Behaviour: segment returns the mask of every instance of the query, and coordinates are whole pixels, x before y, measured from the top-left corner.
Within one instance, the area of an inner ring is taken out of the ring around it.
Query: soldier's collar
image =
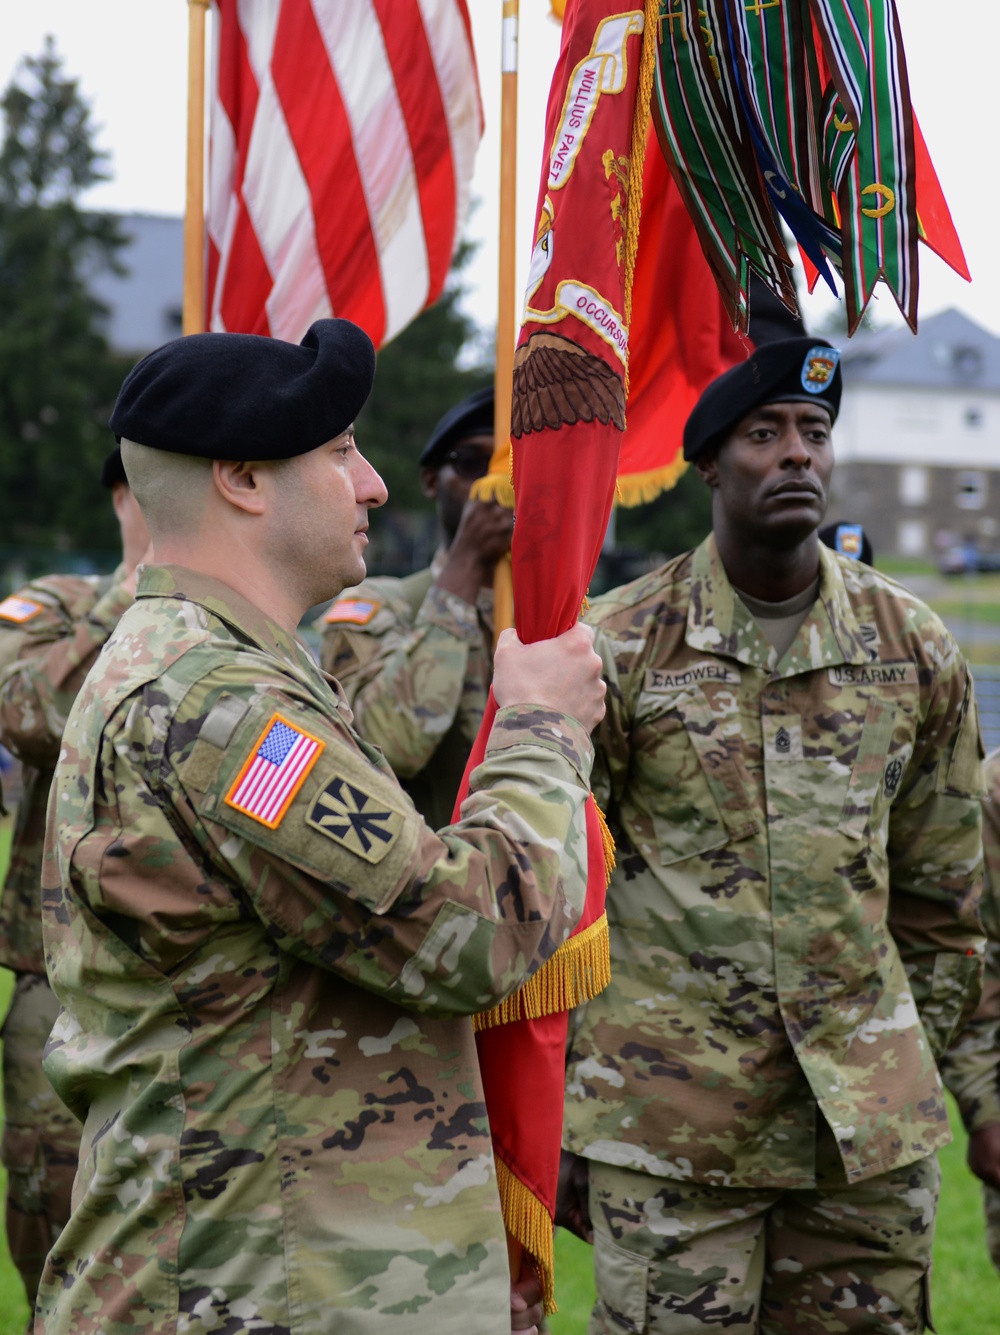
[[[193,602],[203,607],[244,637],[268,652],[301,667],[304,661],[311,663],[307,652],[299,641],[259,608],[222,581],[206,574],[173,564],[151,565],[141,565],[137,582],[136,598],[161,597]]]
[[[719,555],[712,533],[693,553],[686,639],[692,647],[727,656],[765,670],[773,670],[771,647],[734,590]],[[837,558],[821,543],[819,547],[820,575],[819,594],[792,647],[782,662],[780,675],[838,664],[864,664],[870,661],[859,622],[850,601]],[[805,658],[800,650],[804,642],[809,647]]]

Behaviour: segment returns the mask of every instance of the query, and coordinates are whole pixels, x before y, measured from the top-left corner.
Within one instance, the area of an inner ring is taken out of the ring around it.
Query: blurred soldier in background
[[[874,555],[871,542],[861,525],[853,522],[840,521],[823,526],[818,533],[819,540],[838,554],[859,560],[868,565],[874,565]]]
[[[472,482],[486,474],[493,449],[494,390],[485,388],[452,408],[436,425],[419,459],[423,489],[436,505],[442,541],[430,567],[404,578],[372,578],[338,598],[317,624],[322,630],[321,664],[344,686],[359,733],[380,749],[432,829],[449,823],[462,775],[484,711],[492,674],[493,604],[492,581],[495,562],[510,549],[513,512],[497,503],[469,500]]]
[[[973,1019],[951,1047],[941,1068],[946,1082],[958,1103],[968,1136],[968,1166],[983,1182],[987,1244],[994,1266],[1000,1273],[1000,749],[993,751],[984,763],[983,838],[985,873],[980,915],[988,940],[981,1001]]]
[[[4,1123],[1,1156],[8,1175],[6,1213],[8,1243],[32,1307],[46,1255],[68,1219],[81,1127],[55,1094],[41,1066],[43,1048],[59,1009],[46,977],[40,910],[40,881],[47,799],[66,717],[86,675],[123,612],[133,602],[136,567],[149,545],[148,529],[129,489],[117,447],[105,461],[101,481],[109,489],[121,532],[123,560],[114,573],[106,578],[56,575],[34,580],[0,603],[0,740],[23,764],[23,788],[12,839],[10,864],[0,904],[0,964],[13,971],[16,979],[10,1008],[2,1030]]]

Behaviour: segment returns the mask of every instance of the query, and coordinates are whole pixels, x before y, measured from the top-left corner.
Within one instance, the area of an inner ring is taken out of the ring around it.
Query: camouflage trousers
[[[940,1174],[935,1156],[856,1184],[797,1190],[720,1188],[711,1184],[679,1182],[590,1162],[590,1208],[594,1231],[596,1300],[587,1335],[620,1335],[626,1331],[654,1335],[793,1335],[855,1335],[859,1332],[899,1335],[921,1332],[929,1325],[929,1274]]]
[[[41,1065],[44,1046],[60,1007],[44,975],[20,974],[17,979],[10,1007],[2,1030],[4,1123],[0,1153],[7,1175],[6,1225],[9,1248],[32,1307],[46,1256],[68,1220],[82,1126],[54,1093]]]
[[[984,1185],[983,1194],[986,1225],[986,1238],[988,1250],[995,1269],[1000,1273],[1000,1190]]]

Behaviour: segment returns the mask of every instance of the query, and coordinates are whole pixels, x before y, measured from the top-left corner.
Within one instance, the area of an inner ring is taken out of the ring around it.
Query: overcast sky
[[[183,212],[188,0],[4,0],[0,57],[0,87],[8,83],[23,55],[40,53],[45,33],[52,33],[68,72],[78,78],[99,127],[98,144],[111,151],[114,180],[91,191],[84,203],[91,207],[168,214]],[[987,210],[1000,204],[996,172],[996,117],[988,101],[997,83],[996,53],[1000,48],[1000,7],[992,0],[968,0],[958,8],[932,0],[904,0],[899,5],[914,104],[960,234],[973,278],[972,285],[962,281],[921,245],[921,318],[952,305],[1000,335],[1000,278],[992,252],[997,225]],[[481,245],[468,279],[474,288],[466,304],[480,323],[493,324],[496,316],[496,224],[499,170],[499,0],[470,0],[488,130],[479,153],[474,190],[480,202],[466,232]],[[519,125],[518,290],[523,289],[542,150],[542,124],[549,81],[558,50],[559,30],[548,16],[548,0],[521,0]],[[877,317],[884,322],[899,322],[891,296],[877,301]],[[830,306],[823,296],[804,301],[807,324]]]

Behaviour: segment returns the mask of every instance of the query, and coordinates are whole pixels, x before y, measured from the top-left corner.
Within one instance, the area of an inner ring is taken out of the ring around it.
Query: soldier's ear
[[[438,495],[438,477],[439,475],[437,467],[422,467],[420,470],[420,477],[421,485],[425,495],[432,500],[436,500]]]
[[[711,488],[717,488],[718,482],[717,453],[714,449],[694,461],[694,467],[704,482]]]
[[[254,463],[214,459],[212,463],[214,484],[220,495],[233,506],[248,513],[259,514],[264,512],[265,501],[260,483],[260,476],[265,466]]]

